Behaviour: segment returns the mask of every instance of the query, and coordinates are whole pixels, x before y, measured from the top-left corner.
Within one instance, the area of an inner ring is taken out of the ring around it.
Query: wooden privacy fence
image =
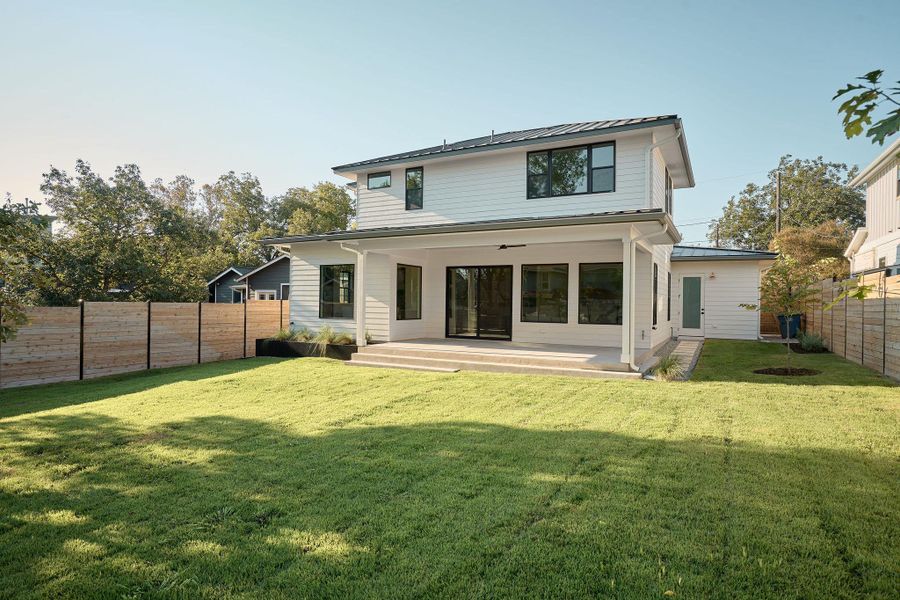
[[[14,340],[0,344],[0,388],[85,379],[147,369],[203,363],[255,356],[255,339],[271,336],[289,322],[287,301],[250,301],[242,304],[178,303],[83,302],[77,307],[30,307],[26,311],[29,321],[19,329]]]
[[[806,331],[820,334],[825,340],[829,350],[854,362],[896,379],[900,379],[900,275],[888,276],[886,272],[865,275],[864,283],[874,287],[865,300],[845,299],[827,311],[819,306],[830,302],[840,294],[841,288],[840,282],[825,280],[820,282],[819,303],[811,310],[806,313]]]

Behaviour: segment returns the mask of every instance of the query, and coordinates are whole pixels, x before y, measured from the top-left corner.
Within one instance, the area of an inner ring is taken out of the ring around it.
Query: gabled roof
[[[230,266],[207,282],[207,286],[212,284],[227,274],[233,272],[239,276],[243,275],[252,269],[252,267],[240,266]]]
[[[438,234],[520,229],[611,223],[622,223],[655,221],[669,224],[669,230],[676,240],[681,240],[669,216],[659,208],[583,214],[579,215],[540,217],[527,217],[454,223],[417,225],[394,227],[372,228],[359,230],[337,231],[319,234],[299,235],[263,239],[259,242],[266,245],[276,245],[303,242],[332,241]]]
[[[550,140],[564,140],[619,131],[672,124],[680,128],[681,122],[677,115],[657,116],[574,123],[493,134],[460,141],[383,156],[333,167],[334,173],[354,172],[374,167],[412,160],[490,150],[503,146],[517,146],[538,143]],[[693,178],[683,134],[679,141],[692,186]]]
[[[773,260],[778,257],[778,253],[766,251],[706,247],[684,246],[675,245],[673,248],[671,259],[673,262],[678,261],[694,261],[725,260]]]
[[[900,137],[893,141],[875,160],[863,169],[854,179],[850,181],[849,185],[853,187],[859,186],[868,182],[872,176],[891,160],[900,154]]]
[[[244,274],[236,279],[236,281],[240,281],[244,280],[253,275],[261,271],[282,260],[291,258],[287,254],[282,254],[268,262],[257,268]]]

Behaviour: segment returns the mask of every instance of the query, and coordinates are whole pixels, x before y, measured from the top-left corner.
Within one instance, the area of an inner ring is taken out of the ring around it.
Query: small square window
[[[391,187],[391,173],[389,172],[373,173],[368,175],[367,182],[367,188],[371,190],[374,189],[382,189]]]

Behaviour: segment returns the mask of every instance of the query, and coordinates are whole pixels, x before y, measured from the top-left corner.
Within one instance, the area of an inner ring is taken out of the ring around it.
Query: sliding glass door
[[[483,267],[447,267],[447,290],[446,335],[450,337],[496,339],[511,340],[512,309],[512,266],[487,266]]]

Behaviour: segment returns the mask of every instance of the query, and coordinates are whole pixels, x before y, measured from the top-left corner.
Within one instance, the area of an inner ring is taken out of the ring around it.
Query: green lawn
[[[693,381],[684,383],[577,379],[472,373],[440,374],[350,368],[326,359],[252,359],[85,382],[0,392],[0,597],[486,597],[560,596],[725,598],[742,597],[900,598],[900,387],[831,355],[796,355],[797,364],[823,370],[822,376],[790,380],[750,374],[750,369],[781,364],[781,348],[753,342],[708,342]]]

